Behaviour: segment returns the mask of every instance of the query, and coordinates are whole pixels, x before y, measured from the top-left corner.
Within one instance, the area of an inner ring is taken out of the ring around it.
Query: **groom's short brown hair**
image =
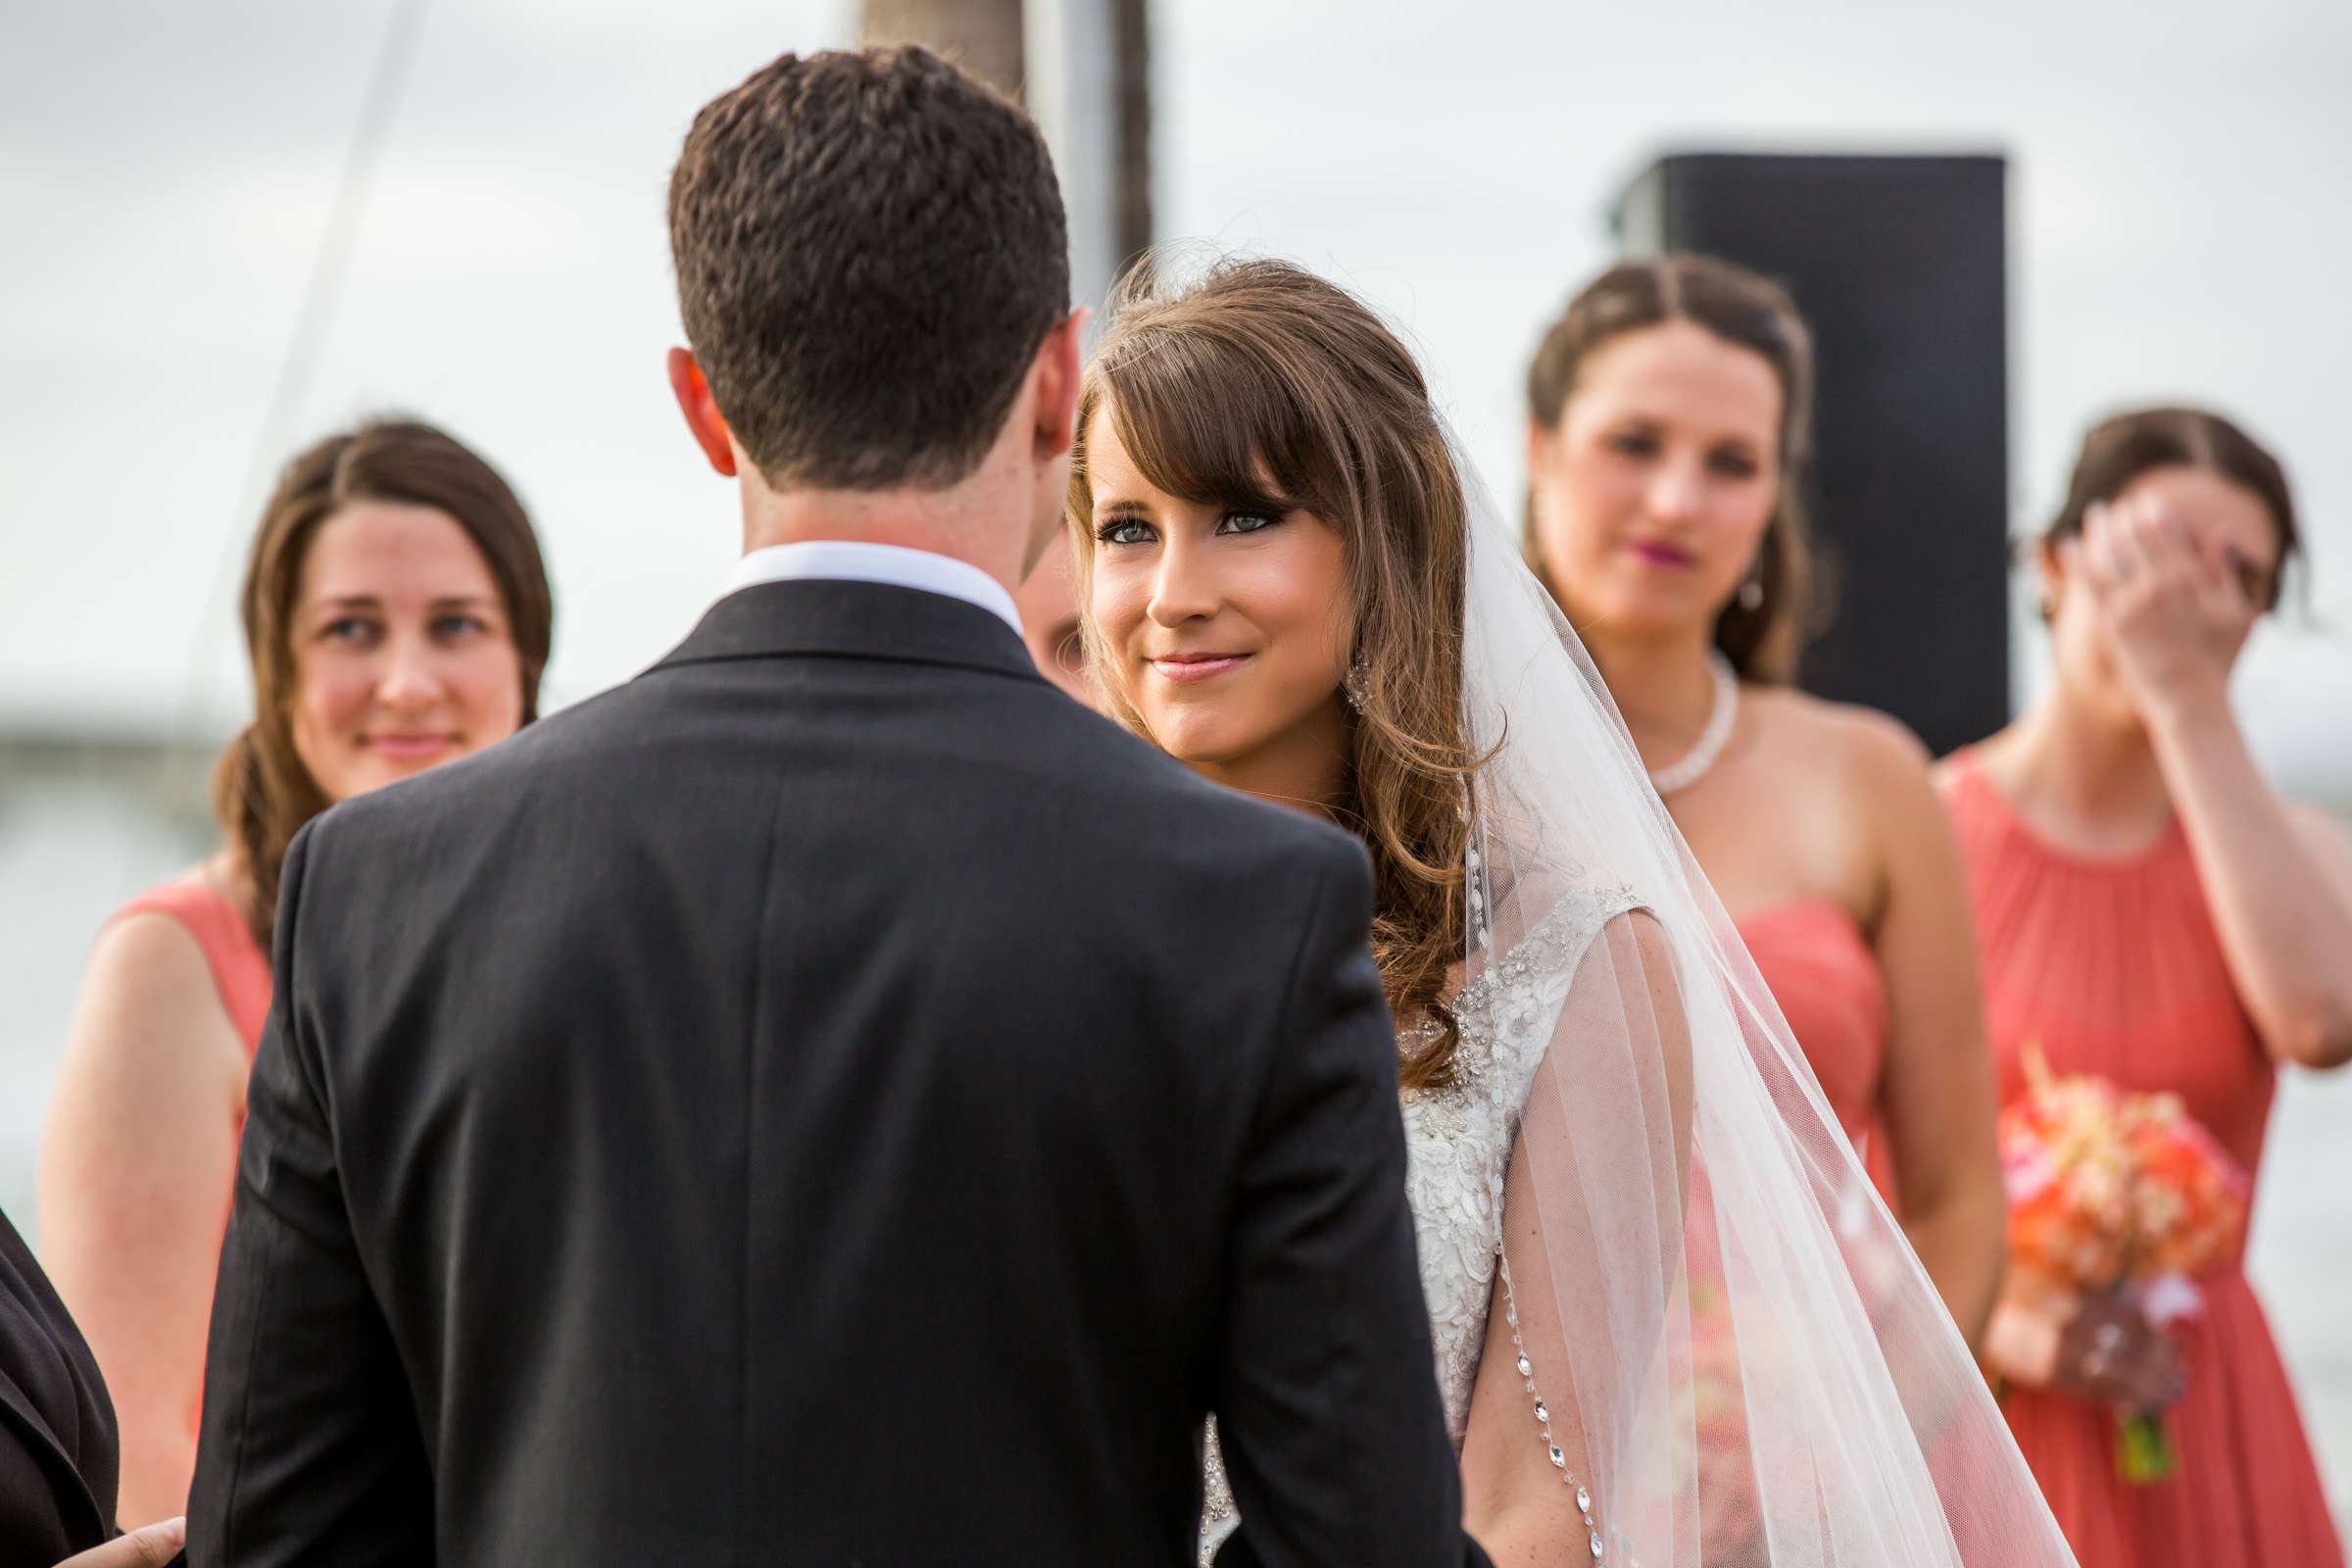
[[[1049,153],[1034,123],[1008,100],[920,46],[782,56],[699,112],[669,183],[669,224],[685,333],[736,439],[772,485],[856,489],[950,485],[969,473],[998,434],[1040,343],[1069,308],[1065,218]]]

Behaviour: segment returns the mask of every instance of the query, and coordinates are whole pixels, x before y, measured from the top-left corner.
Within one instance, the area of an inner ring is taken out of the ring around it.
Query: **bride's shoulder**
[[[1495,931],[1489,950],[1500,954],[1477,968],[1455,999],[1456,1015],[1471,1014],[1490,1004],[1564,989],[1597,939],[1643,908],[1643,901],[1634,885],[1603,875],[1586,875],[1551,881],[1544,887],[1522,889],[1516,899],[1531,916],[1522,932]]]

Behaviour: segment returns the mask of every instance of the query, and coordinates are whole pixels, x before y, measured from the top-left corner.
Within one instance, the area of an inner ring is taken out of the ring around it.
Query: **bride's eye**
[[[1135,545],[1149,543],[1153,535],[1151,525],[1137,518],[1121,516],[1103,524],[1097,532],[1098,542],[1110,545]]]
[[[1227,513],[1220,521],[1218,532],[1234,534],[1250,534],[1262,531],[1275,525],[1281,519],[1264,514],[1244,512]]]

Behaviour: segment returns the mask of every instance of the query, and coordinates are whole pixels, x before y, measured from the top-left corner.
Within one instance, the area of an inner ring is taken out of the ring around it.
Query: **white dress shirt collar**
[[[991,612],[1021,637],[1022,627],[1015,600],[1003,584],[969,563],[922,550],[858,541],[818,540],[764,547],[745,554],[734,567],[726,593],[771,582],[816,579],[860,581],[902,587],[958,599]]]

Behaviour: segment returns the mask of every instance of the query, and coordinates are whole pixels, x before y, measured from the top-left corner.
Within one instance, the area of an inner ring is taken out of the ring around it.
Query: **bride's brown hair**
[[[1156,489],[1196,504],[1315,514],[1343,538],[1353,647],[1351,753],[1337,813],[1369,847],[1376,880],[1372,946],[1392,1010],[1401,1023],[1428,1023],[1399,1066],[1405,1088],[1448,1080],[1459,1032],[1441,1004],[1463,950],[1467,781],[1474,762],[1462,712],[1462,644],[1468,522],[1462,479],[1414,357],[1367,307],[1344,290],[1296,267],[1272,260],[1226,261],[1181,286],[1152,282],[1159,270],[1147,258],[1113,292],[1109,320],[1082,385],[1068,499],[1082,613],[1088,605],[1096,546],[1086,438],[1097,410],[1107,409],[1121,446]],[[1083,619],[1093,680],[1112,717],[1148,740],[1151,732],[1122,690],[1096,623]]]

